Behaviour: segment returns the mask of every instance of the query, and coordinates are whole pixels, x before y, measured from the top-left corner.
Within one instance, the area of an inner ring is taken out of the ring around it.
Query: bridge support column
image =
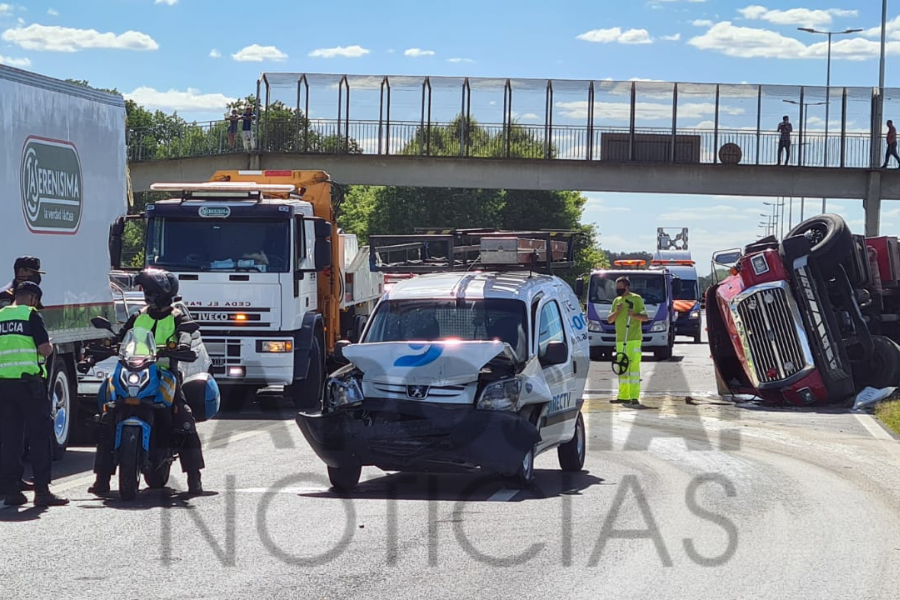
[[[881,200],[881,172],[877,170],[869,170],[866,191],[866,196],[863,203],[865,216],[865,237],[874,237],[879,235]]]

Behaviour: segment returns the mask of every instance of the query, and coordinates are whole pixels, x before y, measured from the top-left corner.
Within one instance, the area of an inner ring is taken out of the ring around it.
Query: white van
[[[358,484],[362,466],[372,465],[386,471],[450,471],[479,469],[485,472],[513,477],[524,486],[533,480],[535,455],[557,448],[560,467],[571,472],[583,469],[587,441],[581,409],[590,361],[586,319],[570,286],[557,276],[514,270],[427,273],[398,283],[381,298],[358,343],[339,342],[337,353],[346,364],[328,379],[322,412],[298,414],[297,423],[315,452],[327,465],[333,487],[345,492]]]

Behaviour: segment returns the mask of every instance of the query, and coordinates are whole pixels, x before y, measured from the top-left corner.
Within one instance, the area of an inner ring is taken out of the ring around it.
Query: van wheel
[[[581,471],[584,465],[586,454],[586,436],[585,427],[582,414],[579,412],[576,423],[575,432],[572,440],[564,445],[559,446],[557,450],[559,463],[562,471],[573,472]]]
[[[361,474],[361,466],[349,467],[335,467],[327,466],[329,479],[333,487],[336,491],[344,493],[352,491],[358,484]]]
[[[535,457],[534,450],[534,446],[527,451],[523,459],[522,463],[519,467],[517,472],[514,477],[515,484],[523,488],[530,486],[534,481],[535,477],[534,472],[534,461]]]
[[[693,343],[696,344],[700,344],[702,340],[701,339],[701,333],[699,332],[695,334],[693,338]]]
[[[600,347],[590,347],[590,356],[591,360],[598,361],[608,360],[610,357],[610,352],[608,349]]]

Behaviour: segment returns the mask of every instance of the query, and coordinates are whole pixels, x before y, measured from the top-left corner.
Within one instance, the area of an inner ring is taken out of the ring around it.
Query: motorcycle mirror
[[[113,332],[112,326],[109,320],[103,317],[97,316],[91,319],[91,323],[95,328],[100,329],[104,329]]]

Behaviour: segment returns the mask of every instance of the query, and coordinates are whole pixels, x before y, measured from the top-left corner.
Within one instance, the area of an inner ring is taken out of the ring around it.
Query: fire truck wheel
[[[865,384],[878,389],[900,385],[900,347],[888,337],[873,335],[872,339],[874,346],[872,363],[869,377],[865,380]]]
[[[790,231],[788,237],[802,235],[807,237],[812,244],[811,254],[821,265],[827,267],[836,265],[853,252],[853,241],[851,233],[843,219],[839,215],[831,214],[820,214],[805,220]]]

